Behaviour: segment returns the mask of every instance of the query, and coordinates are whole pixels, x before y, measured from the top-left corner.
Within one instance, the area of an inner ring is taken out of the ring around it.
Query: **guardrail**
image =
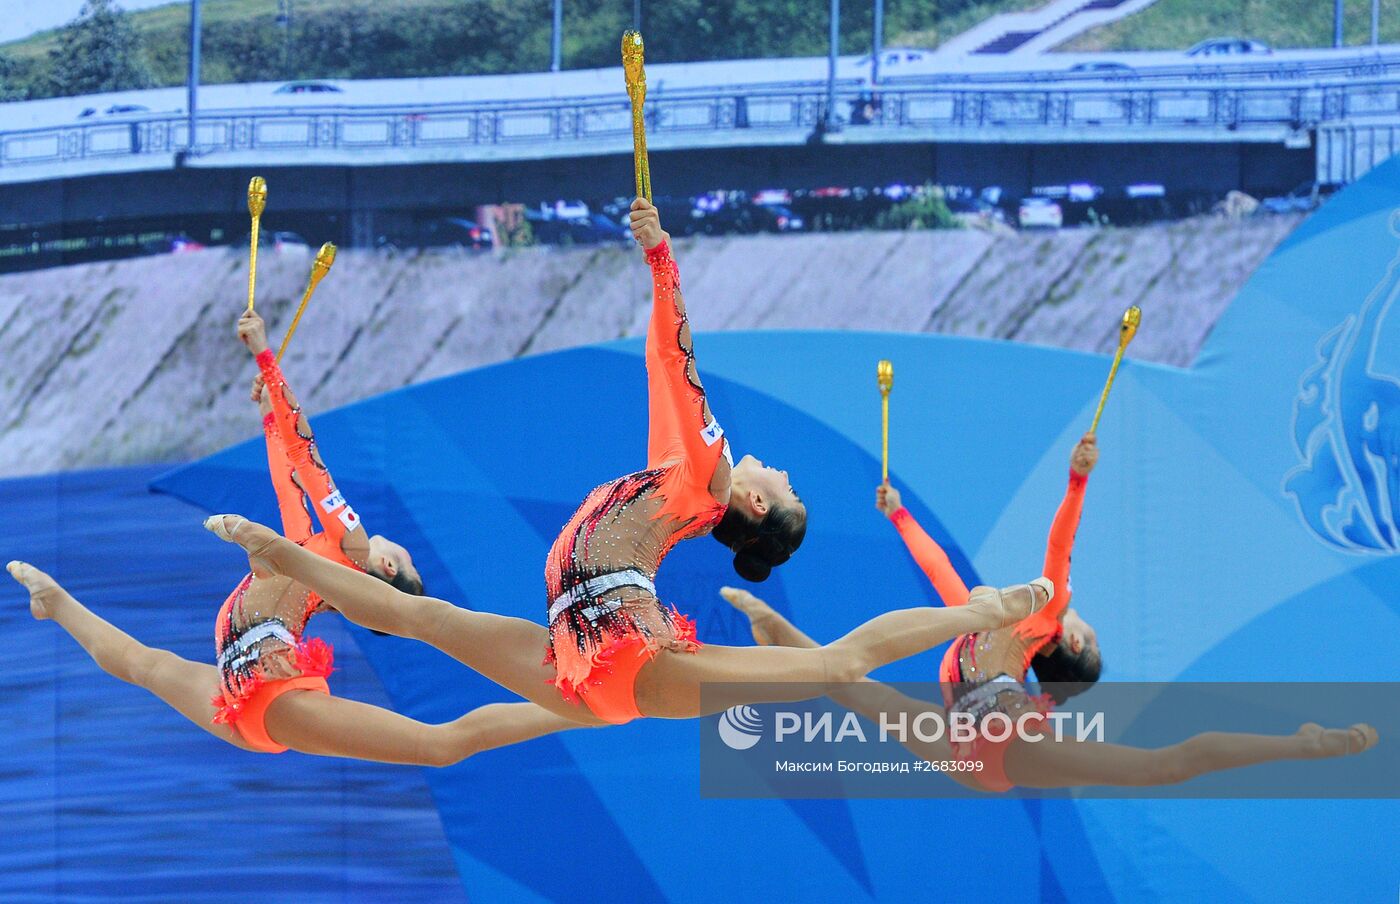
[[[929,85],[1021,82],[1036,83],[1077,83],[1092,82],[1134,83],[1166,81],[1215,83],[1302,81],[1316,79],[1372,79],[1400,75],[1400,50],[1388,49],[1364,52],[1355,55],[1303,59],[1262,55],[1260,60],[1223,61],[1206,57],[1189,63],[1134,66],[1126,62],[1122,70],[1028,70],[966,71],[901,75],[881,75],[881,87],[908,88]]]
[[[1034,86],[905,88],[869,94],[847,89],[838,94],[838,112],[852,120],[846,131],[851,140],[904,141],[957,138],[959,134],[1005,130],[1009,140],[1093,140],[1094,129],[1138,132],[1144,140],[1194,140],[1210,133],[1313,128],[1322,123],[1400,117],[1399,78],[1327,84],[1146,87],[1095,86],[1040,88]],[[248,151],[295,154],[330,150],[347,153],[391,149],[438,153],[475,147],[557,143],[560,156],[588,150],[588,143],[611,142],[631,134],[627,100],[584,98],[543,102],[440,104],[416,106],[263,110],[210,110],[200,115],[196,147],[199,154]],[[649,129],[655,146],[686,147],[687,136],[723,132],[724,143],[739,146],[763,133],[793,132],[784,139],[798,141],[817,126],[825,105],[825,91],[816,86],[803,89],[701,93],[661,97],[648,104]],[[118,120],[0,133],[0,171],[34,165],[173,154],[187,147],[187,121],[179,114],[155,113]]]

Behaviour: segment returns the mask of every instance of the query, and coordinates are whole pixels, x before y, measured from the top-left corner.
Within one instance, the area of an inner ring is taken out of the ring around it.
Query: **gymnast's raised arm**
[[[653,281],[653,306],[646,343],[649,407],[648,468],[680,462],[688,482],[721,502],[728,502],[730,465],[724,456],[723,430],[713,417],[696,368],[692,335],[680,286],[679,270],[672,253],[669,235],[662,230],[656,208],[640,197],[632,204],[631,227],[638,242],[645,250]]]

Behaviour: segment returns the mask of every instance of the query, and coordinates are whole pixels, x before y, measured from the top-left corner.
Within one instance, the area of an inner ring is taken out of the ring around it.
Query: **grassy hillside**
[[[1204,39],[1220,36],[1238,36],[1260,40],[1276,48],[1331,47],[1333,34],[1333,3],[1328,0],[1161,0],[1140,13],[1080,35],[1056,49],[1069,51],[1158,50],[1185,49]],[[1369,43],[1370,0],[1344,0],[1344,39],[1347,44]],[[1381,42],[1400,42],[1400,0],[1381,0]]]
[[[549,66],[551,0],[295,0],[290,23],[278,23],[278,0],[204,0],[203,80],[208,83],[305,78],[403,77],[537,71]],[[822,0],[643,0],[643,13],[649,60],[658,62],[824,54],[827,48],[828,20]],[[1038,6],[1045,0],[886,0],[886,43],[934,46],[993,14]],[[632,0],[568,0],[565,4],[563,60],[566,69],[615,65],[621,32],[632,25]],[[188,3],[178,3],[127,14],[142,43],[145,61],[157,86],[183,84],[188,46]],[[0,48],[12,68],[7,82],[24,97],[49,96],[56,90],[46,76],[59,31],[50,31]],[[842,20],[842,50],[856,54],[870,45],[872,4],[845,4]]]

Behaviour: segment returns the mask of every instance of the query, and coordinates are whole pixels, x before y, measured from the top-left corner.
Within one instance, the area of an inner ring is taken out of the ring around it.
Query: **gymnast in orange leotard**
[[[1281,737],[1213,732],[1156,751],[1111,744],[1053,740],[1041,730],[1050,707],[1090,688],[1101,675],[1101,660],[1095,630],[1071,607],[1070,555],[1081,516],[1087,480],[1099,457],[1093,433],[1083,436],[1072,453],[1068,489],[1051,525],[1043,573],[1054,589],[1049,605],[1010,626],[963,634],[946,651],[940,667],[940,685],[946,710],[968,713],[978,723],[991,712],[1003,713],[1030,734],[1043,735],[1038,742],[1026,742],[1014,734],[998,741],[980,735],[968,743],[910,740],[903,746],[929,762],[963,761],[966,771],[949,770],[949,776],[977,790],[1003,792],[1017,785],[1042,788],[1091,785],[1155,785],[1176,783],[1207,772],[1287,758],[1318,758],[1360,752],[1376,743],[1376,731],[1365,724],[1328,732],[1309,722],[1294,735]],[[914,520],[891,485],[877,487],[876,507],[891,520],[946,607],[964,607],[971,595],[943,549]],[[938,708],[880,683],[868,682],[836,688],[830,696],[843,705],[876,721],[901,711],[912,717]],[[764,602],[743,590],[724,588],[721,595],[749,617],[755,639],[764,644],[811,648],[814,642]],[[1033,666],[1045,692],[1033,695],[1024,684]]]
[[[215,629],[216,667],[194,662],[143,645],[91,612],[42,571],[23,562],[10,562],[9,572],[31,592],[31,611],[36,618],[52,619],[69,632],[107,673],[147,689],[210,733],[242,749],[276,754],[291,748],[304,752],[403,763],[443,765],[493,747],[576,726],[528,703],[492,704],[444,725],[426,725],[380,708],[330,696],[326,677],[332,670],[332,648],[322,640],[303,638],[309,618],[328,607],[323,598],[287,577],[254,571],[244,576],[218,612]],[[238,334],[256,358],[259,370],[252,393],[262,409],[269,468],[287,539],[318,558],[372,576],[371,580],[412,598],[423,590],[408,550],[381,536],[368,534],[354,510],[336,487],[317,450],[312,433],[268,345],[261,317],[249,311],[239,321]],[[323,530],[313,532],[308,500]]]
[[[881,664],[930,648],[958,634],[1000,627],[1047,603],[1049,595],[1028,585],[973,591],[971,604],[949,609],[916,608],[883,614],[827,646],[808,650],[700,645],[692,622],[659,600],[654,581],[662,559],[678,541],[710,534],[733,551],[735,570],[748,580],[762,580],[794,553],[804,535],[807,512],[784,473],[747,455],[734,464],[725,433],[710,410],[697,370],[678,268],[654,206],[640,198],[632,204],[632,229],[652,272],[653,306],[645,353],[650,426],[646,468],[600,485],[589,494],[551,547],[546,560],[546,625],[458,608],[446,602],[409,596],[277,537],[273,531],[232,515],[210,519],[210,529],[247,549],[258,567],[289,576],[335,602],[339,611],[363,626],[429,642],[518,694],[559,715],[586,724],[622,723],[641,716],[689,718],[737,704],[818,697],[825,682],[855,679]],[[701,699],[700,686],[731,685]]]
[[[422,594],[422,585],[407,549],[379,535],[369,536],[357,514],[337,488],[319,453],[308,423],[296,401],[267,342],[262,318],[250,310],[239,321],[239,336],[254,353],[259,372],[252,391],[262,413],[269,469],[286,537],[321,556],[370,573],[411,593]],[[214,722],[232,725],[252,747],[274,753],[287,749],[269,738],[264,721],[268,708],[280,695],[296,689],[329,693],[325,678],[332,669],[333,651],[322,639],[302,640],[308,620],[326,607],[317,595],[285,579],[255,577],[250,572],[224,602],[216,620],[215,647],[221,682]],[[315,533],[307,506],[308,498],[322,528]]]
[[[1015,719],[1031,711],[1045,713],[1053,703],[1061,703],[1092,685],[1101,676],[1101,658],[1094,629],[1069,607],[1071,554],[1082,511],[1086,484],[1099,455],[1095,435],[1086,433],[1073,450],[1067,491],[1052,523],[1046,549],[1043,574],[1054,584],[1054,594],[1046,608],[1008,628],[959,636],[945,653],[939,671],[947,708],[969,712],[978,720],[995,709]],[[922,570],[928,575],[945,606],[963,606],[969,594],[943,550],[921,527],[902,504],[898,490],[886,484],[877,488],[877,507],[889,517]],[[973,742],[952,747],[955,757],[979,760],[985,769],[979,776],[988,790],[1007,790],[1011,785],[1003,766],[1009,739],[997,743],[980,737]],[[1050,692],[1036,697],[1026,692],[1024,683],[1032,664]]]
[[[969,635],[960,637],[946,653],[940,669],[940,680],[949,685],[975,684],[989,679],[987,654],[994,645],[1006,651],[996,656],[996,666],[1014,662],[1013,677],[1022,681],[1033,664],[1039,680],[1056,683],[1056,694],[1079,693],[1098,680],[1102,667],[1096,632],[1069,604],[1072,594],[1070,575],[1071,554],[1082,511],[1088,477],[1098,459],[1095,435],[1087,434],[1078,442],[1072,455],[1068,487],[1052,523],[1047,542],[1043,572],[1056,589],[1048,606],[993,638]],[[899,491],[887,484],[878,487],[876,505],[892,521],[918,565],[926,573],[945,606],[962,606],[970,594],[944,551],[922,528],[902,504]]]

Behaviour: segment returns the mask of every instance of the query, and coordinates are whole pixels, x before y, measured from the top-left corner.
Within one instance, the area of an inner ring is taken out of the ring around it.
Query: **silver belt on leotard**
[[[291,646],[295,646],[296,641],[291,632],[281,622],[270,620],[256,624],[235,638],[218,656],[218,665],[221,670],[229,670],[238,668],[260,657],[256,644],[270,637],[276,638]]]
[[[639,588],[655,597],[655,587],[653,581],[637,569],[627,569],[596,576],[566,590],[553,600],[548,611],[548,621],[551,625],[558,616],[573,606],[598,597],[617,588],[629,586]],[[621,599],[592,604],[581,610],[581,614],[591,622],[606,614],[616,611],[623,605]]]
[[[950,709],[968,713],[978,718],[995,708],[996,697],[1003,692],[1023,687],[1021,683],[1009,675],[1002,673],[982,683],[953,700]]]

